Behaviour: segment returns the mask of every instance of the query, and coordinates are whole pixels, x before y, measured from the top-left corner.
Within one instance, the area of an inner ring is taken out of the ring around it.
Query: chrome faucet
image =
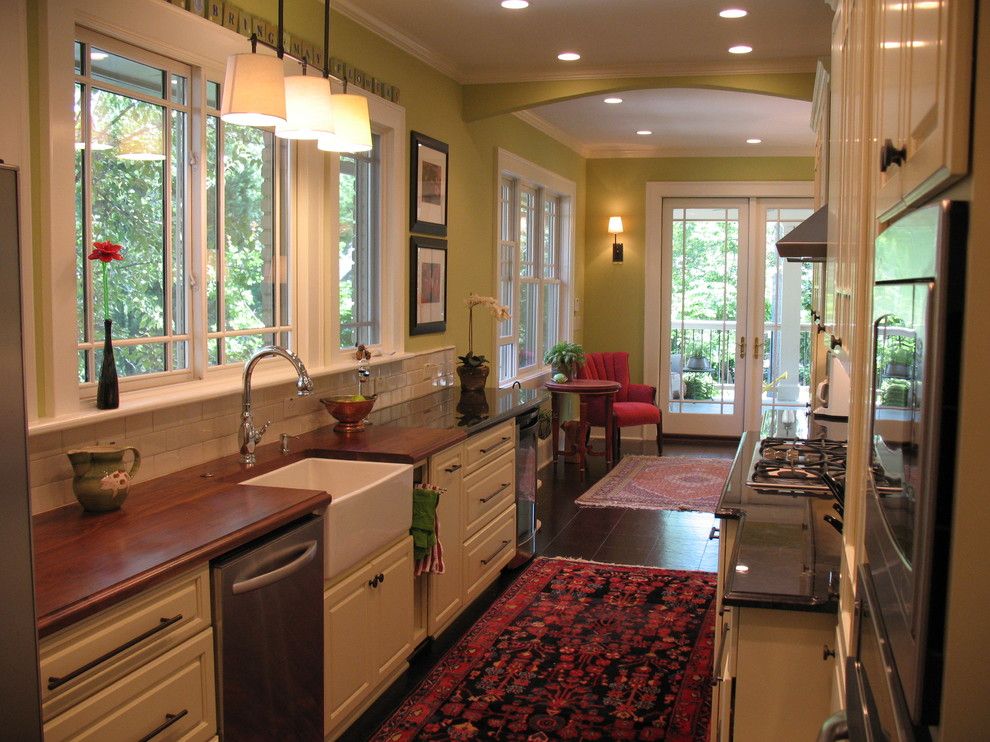
[[[313,390],[313,382],[301,360],[293,353],[278,346],[268,345],[255,352],[245,365],[243,375],[242,411],[238,434],[240,461],[246,464],[256,464],[255,448],[271,424],[270,419],[259,429],[255,428],[251,406],[251,379],[254,368],[260,360],[266,357],[282,357],[292,364],[298,375],[296,384],[298,397],[309,395]]]

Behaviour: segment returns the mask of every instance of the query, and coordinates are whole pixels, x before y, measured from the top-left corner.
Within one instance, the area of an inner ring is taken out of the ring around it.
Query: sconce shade
[[[366,152],[373,148],[367,99],[362,96],[354,94],[338,94],[333,96],[334,133],[320,137],[317,146],[322,151],[351,153]]]
[[[613,234],[618,234],[623,232],[623,228],[622,221],[620,216],[610,216],[608,224],[608,233]]]
[[[268,127],[286,123],[286,101],[283,68],[283,61],[275,56],[253,53],[230,55],[227,60],[225,78],[222,94],[221,117],[223,121],[233,124],[260,127]]]
[[[302,140],[315,140],[334,131],[334,115],[329,82],[321,77],[298,75],[284,78],[286,119],[284,123],[276,125],[275,134],[279,138]]]

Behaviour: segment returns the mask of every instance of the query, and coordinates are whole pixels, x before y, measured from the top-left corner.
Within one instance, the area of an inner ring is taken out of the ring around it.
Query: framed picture
[[[446,236],[447,228],[448,145],[418,132],[412,131],[411,136],[410,231],[441,236]]]
[[[444,332],[446,329],[447,261],[447,248],[445,240],[413,236],[410,241],[411,253],[410,278],[410,335]]]

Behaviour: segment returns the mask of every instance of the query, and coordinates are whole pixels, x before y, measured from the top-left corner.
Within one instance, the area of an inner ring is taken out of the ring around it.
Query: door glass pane
[[[738,208],[688,208],[673,210],[671,224],[672,234],[670,399],[667,406],[675,413],[730,415],[734,413],[736,318],[740,214]]]
[[[805,208],[775,208],[767,210],[765,226],[765,260],[762,367],[763,406],[805,406],[809,401],[812,332],[811,315],[813,264],[788,262],[779,257],[775,244],[811,214],[813,210]]]

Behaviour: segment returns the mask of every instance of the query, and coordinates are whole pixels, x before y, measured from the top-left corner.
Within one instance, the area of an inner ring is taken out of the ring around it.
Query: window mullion
[[[95,344],[95,311],[93,299],[93,280],[92,261],[85,258],[89,253],[89,246],[93,243],[92,226],[92,188],[91,105],[91,85],[85,84],[82,89],[81,104],[82,108],[81,112],[83,124],[83,140],[86,146],[82,153],[83,163],[83,240],[82,251],[84,287],[84,300],[83,304],[84,318],[84,340]],[[95,358],[95,346],[86,350],[86,381],[90,382],[96,379]],[[88,66],[88,44],[84,48],[84,71]]]
[[[226,329],[226,300],[224,287],[225,283],[226,244],[225,203],[225,154],[226,124],[218,117],[217,133],[216,178],[217,204],[216,209],[216,247],[217,251],[216,264],[217,331],[221,333]],[[222,338],[218,341],[217,357],[217,364],[221,366],[226,364],[226,343]]]
[[[163,336],[171,339],[174,329],[174,293],[173,246],[172,175],[173,167],[171,110],[163,105],[162,110],[163,143],[165,159],[162,163],[163,171],[163,236],[164,246],[163,277],[164,297]],[[173,343],[167,340],[164,344],[165,354],[165,372],[174,371]],[[170,78],[166,75],[166,81]]]

